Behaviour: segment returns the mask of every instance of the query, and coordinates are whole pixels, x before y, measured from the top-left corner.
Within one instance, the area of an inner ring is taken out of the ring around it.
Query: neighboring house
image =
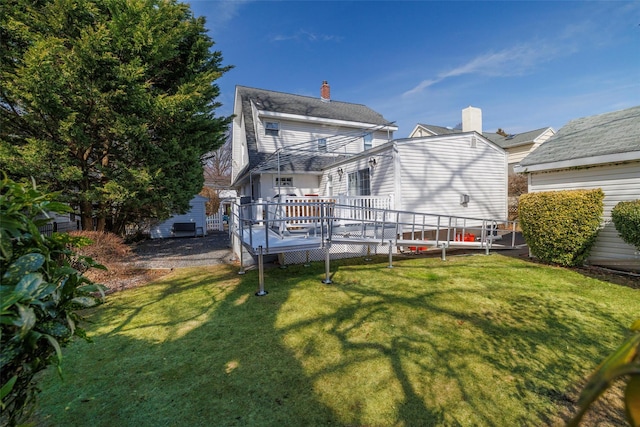
[[[378,113],[363,105],[331,100],[329,86],[325,80],[321,88],[321,96],[316,98],[240,86],[236,87],[234,111],[235,116],[232,127],[232,184],[240,196],[249,196],[253,199],[274,197],[279,194],[293,194],[301,196],[319,193],[322,170],[338,158],[357,154],[390,141],[398,128]]]
[[[640,270],[640,252],[632,246],[625,243],[621,240],[610,219],[610,211],[618,202],[640,199],[640,106],[619,111],[573,120],[559,130],[558,133],[525,158],[515,170],[528,175],[529,192],[601,188],[605,194],[603,227],[589,259],[590,263],[598,265],[611,266]]]
[[[474,129],[467,129],[446,135],[427,135],[423,137],[393,140],[394,126],[380,114],[363,105],[331,101],[327,83],[323,82],[320,98],[307,97],[238,86],[236,90],[235,116],[232,135],[233,163],[232,180],[240,195],[248,196],[253,200],[273,198],[277,195],[362,196],[392,196],[394,209],[400,210],[484,218],[507,218],[507,157],[504,150]]]
[[[207,231],[206,222],[206,209],[205,205],[208,200],[205,196],[196,195],[190,202],[190,210],[184,214],[177,214],[165,221],[151,227],[150,236],[152,239],[159,238],[180,237],[197,235],[202,236],[206,235]],[[174,231],[174,223],[195,223],[195,232]]]
[[[513,174],[513,167],[523,159],[530,153],[556,133],[551,127],[547,127],[521,133],[517,134],[509,134],[499,131],[501,133],[483,132],[482,125],[482,114],[481,109],[470,106],[462,111],[462,128],[451,128],[439,126],[423,124],[417,124],[409,136],[409,138],[439,135],[445,135],[459,133],[472,130],[481,134],[486,138],[505,150],[508,156],[509,172]]]

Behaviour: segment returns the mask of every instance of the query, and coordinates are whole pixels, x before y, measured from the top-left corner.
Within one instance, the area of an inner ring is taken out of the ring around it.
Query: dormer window
[[[366,150],[373,148],[372,147],[372,134],[370,133],[368,133],[363,136],[363,149]]]
[[[279,123],[277,122],[265,122],[265,134],[271,136],[278,136],[279,134]]]

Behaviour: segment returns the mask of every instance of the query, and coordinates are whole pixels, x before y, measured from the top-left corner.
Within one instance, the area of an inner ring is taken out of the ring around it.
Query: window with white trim
[[[363,149],[366,150],[371,149],[372,147],[372,133],[368,133],[363,136]]]
[[[354,172],[348,173],[348,195],[353,196],[367,196],[371,195],[370,180],[370,172],[368,168]]]
[[[319,152],[323,152],[326,153],[327,151],[327,142],[326,138],[321,138],[317,140],[317,148]]]
[[[278,187],[293,187],[293,178],[291,177],[275,177],[275,186]]]
[[[267,121],[266,123],[265,121],[265,134],[267,135],[274,136],[278,136],[279,132],[279,123],[277,122],[271,122]]]

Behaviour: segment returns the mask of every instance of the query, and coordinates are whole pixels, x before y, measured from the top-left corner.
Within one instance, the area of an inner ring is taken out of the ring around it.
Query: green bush
[[[616,229],[623,241],[635,247],[640,250],[640,199],[633,201],[623,201],[618,203],[613,209],[611,213],[612,220]]]
[[[35,374],[53,364],[57,366],[60,373],[61,349],[75,336],[85,337],[84,332],[77,324],[80,319],[78,310],[96,305],[102,300],[94,295],[103,295],[103,287],[92,283],[80,272],[92,267],[101,267],[90,258],[76,255],[72,248],[87,243],[87,239],[56,233],[49,237],[42,235],[38,230],[49,221],[48,212],[68,212],[68,206],[54,201],[56,194],[44,194],[37,190],[35,184],[22,184],[14,182],[5,176],[0,183],[0,331],[0,425],[17,425],[34,406],[37,389],[34,379]]]
[[[533,255],[545,262],[568,266],[582,265],[586,260],[595,241],[600,228],[603,211],[604,192],[600,189],[592,190],[576,190],[530,193],[521,196],[519,200],[519,218],[524,237]]]

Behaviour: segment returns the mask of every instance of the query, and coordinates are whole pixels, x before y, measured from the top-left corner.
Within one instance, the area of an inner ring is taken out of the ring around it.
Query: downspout
[[[402,196],[401,173],[401,164],[398,149],[397,143],[395,141],[392,147],[393,174],[394,180],[395,203],[394,210],[402,210],[403,206]]]

